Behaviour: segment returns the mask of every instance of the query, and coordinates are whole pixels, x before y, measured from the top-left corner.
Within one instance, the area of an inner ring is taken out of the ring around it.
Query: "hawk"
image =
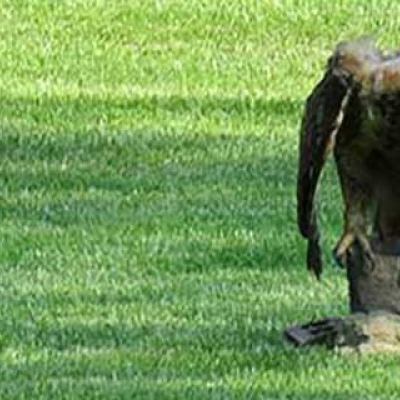
[[[308,240],[307,266],[319,278],[322,271],[320,236],[316,212],[316,193],[320,176],[327,157],[332,149],[339,178],[344,204],[344,231],[334,250],[334,256],[338,263],[344,267],[354,244],[361,246],[365,266],[369,269],[374,269],[374,254],[371,247],[370,236],[374,235],[382,241],[390,241],[400,238],[400,56],[396,54],[384,54],[370,40],[360,39],[339,44],[328,61],[324,75],[306,100],[301,126],[300,149],[297,188],[297,203],[298,225],[302,236]]]

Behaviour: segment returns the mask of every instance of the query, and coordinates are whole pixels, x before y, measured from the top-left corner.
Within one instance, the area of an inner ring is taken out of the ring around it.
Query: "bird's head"
[[[373,89],[375,93],[382,94],[389,94],[398,93],[400,89],[400,59],[399,55],[395,55],[390,58],[388,58],[382,62],[380,66],[376,71],[374,78],[374,85]]]
[[[356,40],[339,43],[330,59],[328,61],[328,68],[335,75],[341,78],[346,84],[359,86],[362,92],[369,92],[372,88],[375,74],[382,62],[382,54],[370,38],[361,38]]]

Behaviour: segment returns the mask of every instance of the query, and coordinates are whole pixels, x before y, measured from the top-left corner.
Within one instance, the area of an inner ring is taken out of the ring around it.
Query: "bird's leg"
[[[374,256],[371,245],[367,237],[368,231],[371,221],[371,197],[369,188],[358,181],[342,174],[341,179],[343,195],[345,202],[345,210],[344,214],[345,226],[344,233],[336,246],[333,253],[336,261],[341,267],[346,268],[348,261],[348,257],[351,253],[354,245],[357,244],[361,247],[361,252],[366,269],[370,271],[374,269]]]

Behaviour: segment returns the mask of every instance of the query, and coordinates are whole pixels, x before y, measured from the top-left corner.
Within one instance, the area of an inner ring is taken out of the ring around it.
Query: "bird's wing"
[[[318,278],[322,272],[321,251],[319,245],[319,235],[314,200],[318,181],[327,156],[334,143],[335,136],[340,127],[351,92],[350,85],[340,76],[333,74],[329,69],[323,78],[313,90],[306,102],[301,129],[299,166],[297,188],[297,204],[298,224],[301,234],[309,240],[308,254],[307,259],[308,268],[314,271]]]

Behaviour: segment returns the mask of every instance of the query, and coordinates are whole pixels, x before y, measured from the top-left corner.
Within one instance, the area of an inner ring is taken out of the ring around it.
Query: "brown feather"
[[[351,91],[350,87],[343,78],[336,75],[329,69],[307,99],[301,129],[299,168],[297,188],[298,223],[301,234],[309,240],[308,259],[308,268],[314,271],[318,277],[322,272],[321,252],[319,244],[319,233],[315,208],[315,195],[319,178],[328,153],[334,142],[335,135],[339,128],[342,120],[345,107]]]

